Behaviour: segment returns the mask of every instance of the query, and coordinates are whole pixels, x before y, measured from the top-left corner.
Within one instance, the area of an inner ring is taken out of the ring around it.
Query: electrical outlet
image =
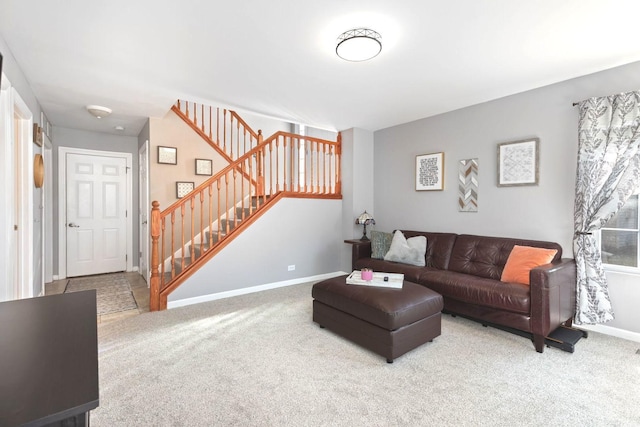
[[[289,265],[288,267],[288,271],[294,271],[296,267],[295,265]]]

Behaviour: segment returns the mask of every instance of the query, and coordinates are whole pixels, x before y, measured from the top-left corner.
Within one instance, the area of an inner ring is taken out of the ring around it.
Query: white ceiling
[[[137,135],[148,117],[162,117],[178,98],[223,105],[288,121],[337,130],[354,127],[375,130],[464,107],[631,62],[640,60],[640,0],[325,0],[235,0],[114,0],[99,2],[83,0],[46,1],[26,0],[0,0],[0,33],[22,69],[49,120],[56,126],[111,132],[116,125],[125,126],[127,135]],[[382,35],[383,53],[367,63],[349,63],[335,55],[336,38],[344,31],[359,27],[370,27]],[[83,108],[88,104],[98,104],[114,109],[110,118],[95,120]]]

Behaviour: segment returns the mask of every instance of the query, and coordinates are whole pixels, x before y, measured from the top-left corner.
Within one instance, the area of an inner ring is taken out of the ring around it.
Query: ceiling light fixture
[[[89,105],[87,106],[86,107],[87,111],[95,117],[99,119],[107,116],[111,114],[112,110],[106,107],[104,107],[96,105]]]
[[[374,58],[380,53],[382,48],[381,39],[381,35],[377,32],[373,30],[364,28],[359,28],[346,31],[338,37],[338,43],[336,47],[336,54],[344,60],[356,62],[365,61]]]

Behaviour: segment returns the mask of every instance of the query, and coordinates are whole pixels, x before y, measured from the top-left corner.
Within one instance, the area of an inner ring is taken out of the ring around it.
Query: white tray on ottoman
[[[372,286],[377,287],[381,287],[401,289],[403,285],[404,278],[404,274],[377,272],[373,272],[373,279],[369,281],[361,279],[361,270],[355,270],[346,278],[346,283],[350,285]],[[385,276],[387,279],[385,282]]]

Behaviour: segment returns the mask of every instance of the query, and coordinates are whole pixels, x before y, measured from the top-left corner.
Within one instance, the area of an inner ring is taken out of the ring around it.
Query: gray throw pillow
[[[402,232],[398,230],[394,233],[390,249],[384,257],[384,260],[389,261],[393,261],[418,266],[425,266],[425,252],[426,254],[427,241],[425,236],[417,236],[406,239]]]
[[[371,243],[372,253],[371,258],[380,259],[384,259],[384,257],[389,250],[392,242],[393,234],[389,233],[372,230],[370,233],[371,235]]]

